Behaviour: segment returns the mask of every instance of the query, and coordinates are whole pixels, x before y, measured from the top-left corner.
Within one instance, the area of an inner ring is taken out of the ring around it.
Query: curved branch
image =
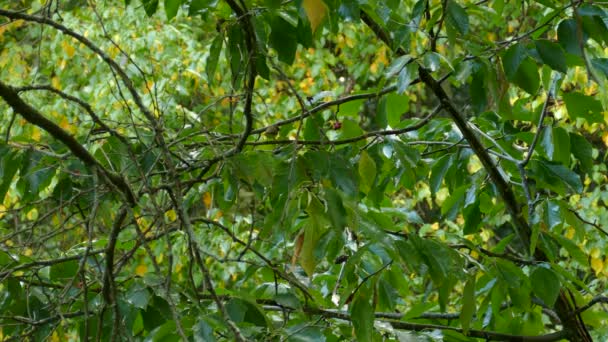
[[[60,90],[49,85],[28,85],[30,86],[15,87],[15,90],[19,93],[27,91],[40,90],[45,90],[56,94],[62,98],[69,101],[74,102],[83,108],[89,115],[92,118],[93,122],[100,126],[102,130],[108,132],[113,136],[117,138],[126,145],[131,145],[127,139],[111,128],[104,122],[101,119],[93,110],[91,106],[86,102],[79,98],[72,95],[66,93]]]
[[[12,109],[30,123],[42,129],[61,142],[79,159],[87,166],[97,168],[105,178],[107,182],[119,189],[124,195],[130,205],[135,206],[136,202],[135,196],[128,183],[122,176],[104,168],[97,159],[84,148],[74,137],[57,125],[45,117],[39,112],[21,99],[14,88],[0,81],[0,95]]]

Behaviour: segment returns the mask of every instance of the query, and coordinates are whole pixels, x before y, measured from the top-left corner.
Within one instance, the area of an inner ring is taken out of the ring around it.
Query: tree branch
[[[15,112],[22,116],[25,120],[47,132],[56,139],[60,141],[79,159],[86,165],[100,171],[106,181],[120,190],[124,195],[128,203],[132,206],[136,205],[135,195],[126,181],[122,176],[106,169],[71,135],[60,127],[45,117],[34,108],[27,104],[20,98],[15,89],[7,85],[0,81],[0,95]]]

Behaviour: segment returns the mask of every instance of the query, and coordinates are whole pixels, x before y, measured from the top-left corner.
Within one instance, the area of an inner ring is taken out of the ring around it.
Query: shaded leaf
[[[468,16],[464,8],[458,4],[455,0],[448,0],[446,9],[447,11],[446,19],[448,24],[455,28],[461,35],[465,35],[469,29],[469,21]]]
[[[567,66],[566,59],[564,51],[560,45],[551,41],[544,39],[534,41],[537,50],[543,62],[553,69],[560,72],[565,73],[568,71]]]

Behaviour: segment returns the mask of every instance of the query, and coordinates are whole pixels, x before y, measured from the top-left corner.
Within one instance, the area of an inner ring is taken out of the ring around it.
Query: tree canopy
[[[608,11],[606,2],[534,0],[295,0],[0,0],[0,340],[103,341],[482,341],[588,341],[608,339],[606,243],[608,239],[608,130]]]

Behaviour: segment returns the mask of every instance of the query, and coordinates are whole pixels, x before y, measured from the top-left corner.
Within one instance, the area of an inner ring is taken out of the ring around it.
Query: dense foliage
[[[608,339],[607,280],[608,195],[606,169],[608,137],[608,10],[605,2],[568,1],[440,0],[225,0],[0,0],[0,340],[292,341],[413,341],[422,340],[587,341]]]

